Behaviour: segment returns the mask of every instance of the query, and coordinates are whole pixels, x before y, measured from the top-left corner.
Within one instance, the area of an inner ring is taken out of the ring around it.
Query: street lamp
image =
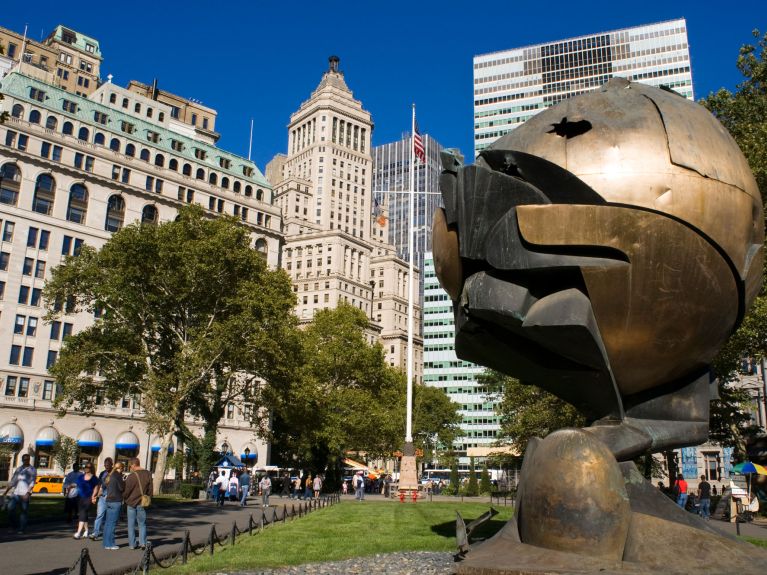
[[[245,466],[247,467],[249,461],[250,455],[250,449],[249,447],[245,447],[244,451],[245,457]]]
[[[225,456],[229,451],[229,444],[225,441],[224,441],[221,446],[222,451]]]

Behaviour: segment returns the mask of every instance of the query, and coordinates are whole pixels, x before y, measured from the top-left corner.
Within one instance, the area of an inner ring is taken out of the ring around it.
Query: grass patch
[[[755,537],[743,536],[742,539],[756,546],[764,548],[767,548],[767,540],[756,538]]]
[[[455,513],[457,509],[467,522],[486,512],[490,506],[479,503],[448,503],[438,502],[411,504],[372,501],[363,503],[344,501],[332,507],[316,511],[305,517],[284,525],[277,524],[252,537],[245,535],[239,537],[234,547],[219,548],[212,558],[206,555],[193,559],[185,566],[174,567],[163,572],[169,574],[214,572],[278,567],[310,563],[343,560],[355,557],[402,551],[457,551],[455,540]],[[511,507],[502,508],[494,519],[484,524],[473,539],[488,537],[498,531],[511,516],[513,511]]]

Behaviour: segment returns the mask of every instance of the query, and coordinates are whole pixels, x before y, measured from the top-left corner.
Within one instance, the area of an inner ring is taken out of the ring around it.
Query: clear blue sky
[[[696,99],[722,87],[733,89],[741,79],[734,64],[741,44],[752,42],[751,29],[767,30],[767,3],[763,0],[746,0],[730,3],[706,1],[569,2],[459,1],[308,1],[304,0],[219,2],[157,0],[121,2],[68,2],[41,0],[32,3],[4,1],[0,25],[21,32],[28,23],[30,37],[39,40],[60,23],[98,39],[103,53],[102,79],[113,73],[115,82],[124,86],[132,78],[149,84],[156,77],[161,88],[200,101],[218,111],[217,129],[221,134],[220,147],[247,156],[250,119],[255,120],[253,158],[262,170],[275,153],[286,151],[288,119],[319,82],[330,54],[338,54],[349,87],[374,118],[374,145],[395,141],[410,128],[410,104],[415,101],[421,131],[432,135],[445,146],[457,147],[470,157],[472,150],[472,57],[478,54],[682,17],[687,19]]]

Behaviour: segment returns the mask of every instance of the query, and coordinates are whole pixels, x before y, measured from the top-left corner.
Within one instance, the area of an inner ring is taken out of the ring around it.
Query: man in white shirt
[[[264,475],[259,483],[259,487],[261,491],[262,497],[262,507],[269,507],[269,497],[271,490],[271,481],[269,475]]]
[[[217,505],[223,506],[225,501],[228,489],[229,484],[229,480],[225,474],[224,470],[220,471],[220,475],[216,478],[215,483],[218,487],[218,494]]]
[[[30,463],[30,457],[27,453],[22,456],[22,465],[16,469],[6,490],[4,496],[11,490],[13,490],[10,500],[7,506],[9,520],[13,529],[17,530],[17,533],[22,534],[26,531],[29,502],[36,479],[36,470]],[[19,516],[17,519],[15,510],[19,506]]]

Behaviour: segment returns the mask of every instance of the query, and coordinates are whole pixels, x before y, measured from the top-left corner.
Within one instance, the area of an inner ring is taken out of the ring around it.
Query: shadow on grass
[[[491,519],[478,527],[471,535],[471,541],[478,541],[488,539],[497,533],[506,524],[506,520]],[[447,538],[455,538],[456,534],[456,524],[454,520],[449,522],[445,522],[431,526],[431,531],[440,536]],[[467,524],[477,518],[463,518]]]

